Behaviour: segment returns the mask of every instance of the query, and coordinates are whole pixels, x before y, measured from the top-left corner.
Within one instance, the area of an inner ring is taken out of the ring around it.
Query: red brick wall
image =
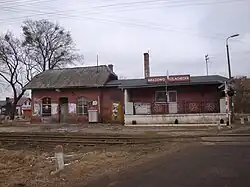
[[[217,85],[205,85],[203,86],[189,86],[173,87],[169,87],[168,90],[171,91],[177,91],[177,101],[201,101],[218,100],[219,102],[220,97],[220,93],[218,90]],[[129,97],[131,102],[155,102],[155,92],[158,91],[165,91],[164,87],[160,88],[147,88],[135,89],[129,90]]]
[[[123,92],[117,88],[101,88],[99,89],[68,89],[62,90],[59,92],[54,91],[56,90],[33,90],[32,93],[32,108],[33,110],[35,102],[41,103],[42,98],[46,97],[50,97],[51,99],[51,103],[59,104],[59,98],[62,97],[67,97],[69,103],[75,103],[76,105],[77,98],[82,96],[86,98],[91,101],[96,100],[98,101],[98,97],[99,95],[100,103],[100,119],[101,121],[110,122],[111,120],[112,105],[112,101],[119,101],[123,106]],[[69,122],[76,123],[83,123],[88,121],[88,120],[87,116],[77,116],[77,114],[69,114],[68,119]],[[37,123],[41,122],[41,116],[32,116],[32,123]],[[51,116],[51,121],[54,122],[59,122],[59,115],[57,114],[53,116]]]

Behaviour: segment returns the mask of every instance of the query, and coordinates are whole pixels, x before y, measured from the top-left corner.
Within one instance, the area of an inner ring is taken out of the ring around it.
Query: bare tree
[[[63,67],[67,65],[72,64],[77,60],[81,60],[82,57],[78,54],[71,36],[71,34],[62,27],[57,24],[50,22],[47,20],[40,20],[36,21],[30,20],[26,20],[22,26],[23,34],[25,38],[23,45],[26,49],[26,51],[31,61],[29,61],[31,73],[44,71],[48,69],[53,69]]]
[[[235,98],[235,111],[238,113],[250,113],[250,79],[246,77],[242,77],[234,80],[234,85],[236,93]]]
[[[14,119],[16,105],[25,92],[25,85],[37,74],[50,69],[60,68],[69,65],[74,65],[76,61],[82,60],[82,56],[78,54],[71,36],[69,32],[68,32],[57,24],[55,24],[46,20],[42,20],[36,21],[28,20],[23,23],[22,29],[24,38],[23,42],[13,36],[10,32],[0,37],[0,76],[11,88],[13,92],[13,106],[11,112],[11,119]]]
[[[26,70],[24,63],[23,63],[25,59],[25,54],[22,48],[21,41],[14,37],[12,33],[8,32],[8,33],[0,37],[0,75],[3,79],[11,88],[13,92],[13,102],[10,114],[11,119],[14,119],[16,105],[19,100],[23,95],[25,91],[24,88],[25,84],[27,81],[25,76],[26,72],[25,70]]]

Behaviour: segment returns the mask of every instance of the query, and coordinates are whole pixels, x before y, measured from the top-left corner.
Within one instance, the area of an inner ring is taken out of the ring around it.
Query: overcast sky
[[[151,75],[165,75],[167,70],[172,74],[180,74],[205,75],[206,71],[204,58],[205,54],[209,54],[209,74],[219,74],[227,77],[227,65],[225,47],[225,38],[233,34],[240,33],[239,37],[230,39],[230,43],[232,70],[232,75],[250,75],[250,0],[122,0],[24,0],[20,1],[8,0],[0,0],[0,28],[1,34],[11,29],[18,37],[20,34],[20,25],[25,18],[39,19],[44,18],[57,22],[71,32],[78,49],[85,56],[84,65],[95,65],[97,52],[101,64],[113,64],[115,72],[121,77],[132,78],[136,78],[143,77],[143,53],[149,51],[150,53],[150,67]]]

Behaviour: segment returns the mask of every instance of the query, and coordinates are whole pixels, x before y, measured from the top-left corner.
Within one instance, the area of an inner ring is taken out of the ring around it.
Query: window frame
[[[83,96],[81,96],[77,98],[76,101],[76,112],[77,116],[83,116],[88,115],[88,100]],[[81,109],[82,112],[81,113],[79,112],[80,110],[78,109]]]
[[[166,96],[166,91],[155,91],[155,103],[167,103],[168,98],[167,94]],[[164,92],[164,94],[167,98],[167,100],[165,97],[165,101],[157,101],[157,95],[156,97],[157,93],[161,93],[159,92]]]
[[[155,103],[160,103],[158,104],[163,103],[177,103],[178,101],[177,95],[177,91],[167,91],[167,95],[166,96],[166,91],[155,91]],[[157,101],[156,97],[157,93],[159,93],[160,92],[164,92],[164,93],[167,98],[166,97],[165,101]],[[171,101],[170,100],[169,93],[175,93],[176,97],[176,101],[175,102]]]
[[[48,117],[52,116],[52,107],[51,102],[52,104],[52,99],[49,97],[46,97],[42,98],[42,100],[41,113],[42,117]],[[50,112],[44,112],[44,110],[46,106],[48,106],[48,111]],[[48,103],[44,102],[47,98],[47,102]]]
[[[168,91],[168,103],[177,103],[178,101],[177,95],[177,91]],[[174,102],[169,100],[170,99],[169,94],[170,93],[175,93],[176,98],[176,102],[175,100]]]

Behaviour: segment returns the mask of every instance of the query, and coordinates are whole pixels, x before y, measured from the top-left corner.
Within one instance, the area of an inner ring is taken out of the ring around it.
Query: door
[[[124,114],[121,103],[119,102],[113,101],[112,104],[112,109],[111,114],[112,112],[111,116],[112,122],[117,123],[123,123],[124,119],[123,120]]]
[[[177,92],[175,91],[169,91],[168,94],[168,105],[169,113],[172,114],[178,113],[177,97]]]
[[[68,115],[69,111],[68,113],[68,98],[60,98],[59,101],[59,119],[60,123],[67,123]]]

